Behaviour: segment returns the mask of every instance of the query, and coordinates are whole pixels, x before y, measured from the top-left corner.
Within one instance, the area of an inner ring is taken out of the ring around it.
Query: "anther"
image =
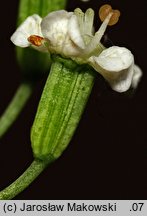
[[[45,39],[43,37],[35,35],[30,35],[32,36],[28,37],[28,41],[32,44],[39,47],[40,46],[42,45],[42,41]]]
[[[112,26],[113,25],[114,25],[118,22],[120,14],[120,11],[118,10],[113,10],[111,6],[108,4],[106,4],[102,6],[101,7],[99,11],[99,16],[102,22],[106,19],[105,18],[110,14],[108,13],[112,13],[112,16],[111,17],[108,25]]]

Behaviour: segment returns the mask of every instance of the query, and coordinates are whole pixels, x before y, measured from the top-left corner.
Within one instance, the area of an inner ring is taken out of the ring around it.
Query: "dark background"
[[[133,97],[128,96],[128,94],[121,94],[114,92],[102,81],[97,78],[89,101],[85,112],[74,137],[68,148],[59,159],[45,170],[30,187],[20,194],[14,199],[147,199],[147,129],[146,125],[147,119],[147,79],[146,75],[147,67],[147,60],[146,56],[147,48],[147,35],[146,31],[147,25],[147,4],[146,0],[134,1],[123,0],[121,1],[116,0],[112,1],[90,0],[87,4],[77,0],[75,1],[70,0],[67,5],[68,10],[72,10],[76,7],[80,7],[84,10],[90,6],[97,12],[99,7],[105,3],[110,3],[114,8],[118,8],[122,14],[119,22],[117,25],[107,29],[110,40],[116,45],[127,47],[132,51],[135,57],[136,63],[140,65],[144,73],[138,89]],[[23,111],[13,126],[3,138],[0,143],[0,189],[4,188],[17,178],[29,165],[33,159],[30,144],[30,130],[36,110],[39,99],[45,80],[43,78],[36,86],[34,93]],[[0,81],[0,113],[2,113],[14,94],[21,80],[21,74],[17,64],[14,52],[14,46],[9,39],[15,28],[18,0],[13,1],[3,1],[3,6],[0,15],[1,24],[0,37],[0,72],[1,76]],[[97,28],[100,24],[97,14],[97,18],[96,22]]]

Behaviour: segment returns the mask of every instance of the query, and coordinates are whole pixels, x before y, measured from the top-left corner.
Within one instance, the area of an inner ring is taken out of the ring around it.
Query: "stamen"
[[[83,52],[83,57],[89,57],[96,51],[100,41],[105,32],[108,25],[113,25],[117,23],[120,15],[120,12],[117,10],[113,10],[111,6],[107,4],[104,5],[100,8],[99,13],[100,18],[103,22],[99,29],[95,34],[95,35],[90,42]]]
[[[38,47],[42,45],[42,40],[43,42],[44,38],[37,35],[30,35],[32,36],[28,37],[28,41],[33,45],[34,45]]]
[[[90,54],[96,51],[94,50],[96,50],[99,43],[102,37],[103,36],[109,22],[111,17],[112,17],[113,14],[114,13],[110,12],[107,17],[106,17],[104,21],[97,32],[96,31],[95,35],[90,42],[84,51],[83,55],[86,56],[86,57],[92,55]]]
[[[103,22],[110,12],[112,12],[112,7],[110,5],[106,4],[102,6],[101,6],[99,10],[99,16],[101,21]]]
[[[120,11],[118,10],[113,10],[113,14],[108,25],[110,26],[114,25],[118,22],[120,15]]]
[[[120,11],[118,10],[113,10],[111,6],[108,4],[106,4],[102,6],[101,7],[99,11],[99,16],[102,22],[103,22],[108,15],[109,13],[113,13],[113,14],[108,24],[109,25],[111,26],[116,24],[118,22],[120,15]]]

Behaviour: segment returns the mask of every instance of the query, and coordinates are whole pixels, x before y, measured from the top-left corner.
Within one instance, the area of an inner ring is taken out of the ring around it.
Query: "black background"
[[[147,79],[146,75],[147,67],[147,35],[146,31],[147,25],[147,4],[146,0],[135,1],[121,0],[108,1],[94,0],[84,3],[78,0],[74,1],[70,0],[67,6],[67,10],[72,10],[76,7],[80,7],[84,10],[89,7],[95,9],[97,18],[96,23],[97,29],[100,24],[97,13],[99,7],[105,3],[110,3],[114,8],[118,8],[122,14],[119,22],[117,25],[107,29],[110,40],[116,45],[127,47],[132,51],[135,57],[136,63],[140,65],[144,73],[143,77],[137,90],[134,97],[128,97],[127,94],[120,94],[112,91],[104,82],[97,79],[89,101],[82,119],[74,137],[67,149],[59,159],[42,173],[32,185],[14,199],[147,199],[147,129],[146,125],[147,119]],[[0,189],[4,188],[17,178],[29,165],[33,159],[30,144],[30,130],[44,83],[46,79],[42,79],[36,86],[34,93],[23,111],[13,126],[3,138],[0,143]],[[15,28],[18,0],[13,1],[3,1],[3,7],[1,7],[0,20],[1,20],[0,41],[0,112],[2,113],[12,97],[21,81],[21,74],[16,62],[14,51],[14,46],[9,39]]]

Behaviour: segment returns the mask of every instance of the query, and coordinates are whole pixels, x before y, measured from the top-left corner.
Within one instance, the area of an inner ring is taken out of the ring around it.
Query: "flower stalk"
[[[0,200],[8,200],[12,199],[16,196],[26,188],[40,175],[50,162],[48,159],[48,161],[34,160],[30,166],[28,168],[17,180],[0,192]]]

